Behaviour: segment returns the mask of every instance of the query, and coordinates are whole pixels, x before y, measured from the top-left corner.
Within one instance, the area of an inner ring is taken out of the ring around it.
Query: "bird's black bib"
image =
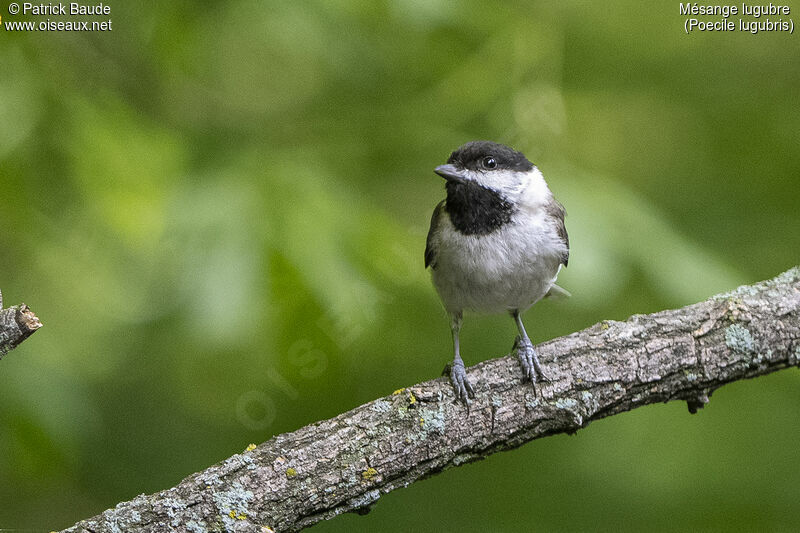
[[[474,183],[449,181],[446,185],[447,197],[445,205],[445,209],[454,227],[461,233],[465,235],[485,235],[491,233],[510,221],[515,209],[513,205],[504,199],[496,192]]]

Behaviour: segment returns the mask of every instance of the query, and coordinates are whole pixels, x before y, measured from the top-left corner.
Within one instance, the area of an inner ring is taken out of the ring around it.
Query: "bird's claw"
[[[534,391],[537,378],[543,381],[550,381],[550,379],[543,371],[536,351],[528,339],[523,340],[520,336],[517,336],[512,350],[516,351],[523,371],[523,380],[530,380],[534,385]]]
[[[450,370],[450,379],[455,393],[456,399],[469,406],[470,398],[474,398],[475,394],[472,386],[467,377],[464,364],[460,361],[454,361]]]

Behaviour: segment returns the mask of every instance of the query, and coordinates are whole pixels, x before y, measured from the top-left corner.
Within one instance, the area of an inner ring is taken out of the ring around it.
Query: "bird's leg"
[[[459,333],[463,315],[459,312],[451,315],[451,329],[453,338],[454,352],[454,359],[450,373],[450,377],[455,393],[457,399],[468,405],[470,398],[474,398],[474,390],[467,377],[464,363],[460,355],[459,340]]]
[[[524,379],[528,379],[535,384],[537,380],[537,376],[545,381],[550,380],[543,372],[536,352],[525,330],[519,310],[513,310],[511,314],[516,323],[519,333],[515,340],[512,350],[516,350],[518,356],[523,369]]]

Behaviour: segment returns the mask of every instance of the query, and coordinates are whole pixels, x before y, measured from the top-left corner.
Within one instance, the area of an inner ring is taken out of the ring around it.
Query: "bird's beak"
[[[449,181],[464,181],[466,177],[464,170],[458,168],[452,164],[444,164],[446,165],[441,165],[435,168],[434,172],[445,179]]]

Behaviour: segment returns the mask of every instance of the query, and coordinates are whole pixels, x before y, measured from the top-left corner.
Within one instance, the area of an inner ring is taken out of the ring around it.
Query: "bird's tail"
[[[548,298],[559,299],[568,298],[572,296],[570,292],[561,287],[554,283],[549,290],[545,295],[544,298]]]

